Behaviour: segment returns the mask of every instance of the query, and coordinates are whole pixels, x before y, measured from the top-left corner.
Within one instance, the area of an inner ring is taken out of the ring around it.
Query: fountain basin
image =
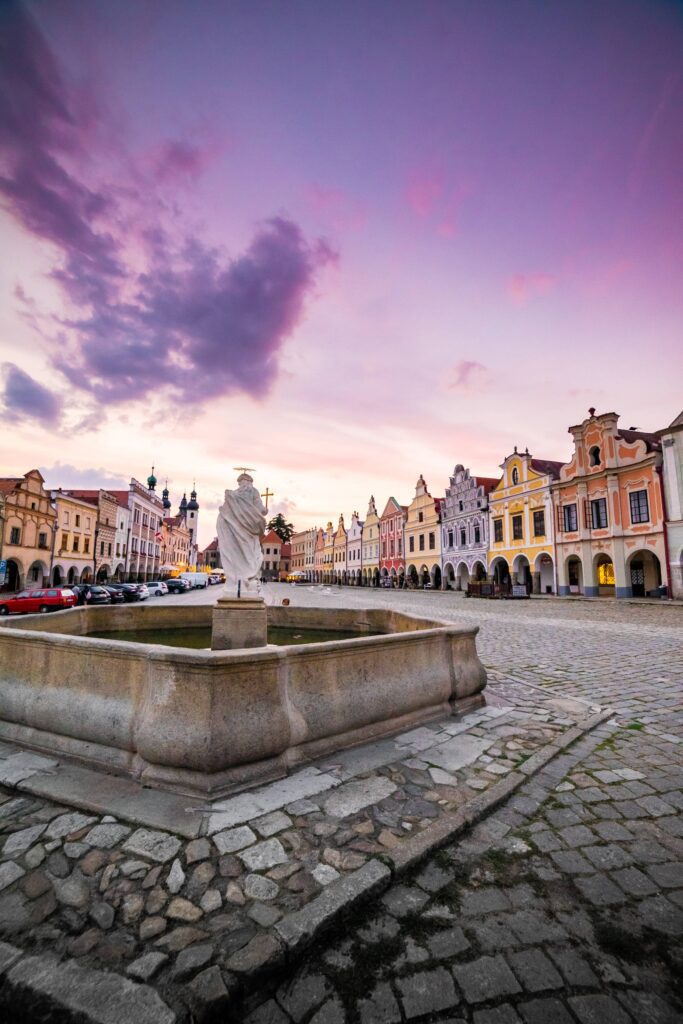
[[[287,774],[289,768],[313,758],[481,704],[487,675],[476,653],[476,630],[380,609],[357,610],[269,607],[268,623],[276,627],[379,634],[317,643],[223,651],[199,650],[115,640],[116,632],[211,626],[212,606],[167,606],[156,604],[82,608],[0,621],[0,737],[43,751],[69,756],[101,768],[138,778],[143,784],[214,797]],[[88,636],[110,631],[111,639]]]

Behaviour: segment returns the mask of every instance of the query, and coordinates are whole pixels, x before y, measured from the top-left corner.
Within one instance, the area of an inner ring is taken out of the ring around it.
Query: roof
[[[645,443],[647,451],[661,448],[661,443],[657,435],[653,433],[624,429],[618,429],[616,434],[628,443],[633,443],[639,440]]]
[[[99,490],[77,490],[69,489],[62,492],[63,496],[70,497],[92,504],[97,505],[99,498]]]
[[[543,460],[532,458],[531,461],[531,466],[533,470],[540,474],[552,476],[555,479],[559,478],[560,470],[564,464],[562,462],[549,460]]]
[[[218,550],[218,541],[215,537],[207,546],[204,550],[204,552]]]
[[[262,538],[262,543],[267,543],[272,544],[276,543],[281,545],[283,543],[279,535],[272,530],[269,530]]]
[[[281,557],[286,557],[291,555],[291,544],[287,543],[283,543],[281,549]]]
[[[14,490],[22,483],[24,478],[20,477],[21,478],[0,478],[0,492],[5,493],[9,493]]]
[[[494,478],[482,477],[474,475],[477,487],[484,487],[484,493],[488,494],[491,490],[497,486],[501,478],[500,477]]]

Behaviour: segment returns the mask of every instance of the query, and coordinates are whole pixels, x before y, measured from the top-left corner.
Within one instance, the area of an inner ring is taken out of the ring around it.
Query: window
[[[418,514],[418,522],[423,522],[424,520],[424,513],[421,511],[419,511]]]
[[[398,555],[402,557],[402,541],[399,537],[398,542]]]
[[[481,542],[481,532],[479,526],[474,526],[474,543],[478,546]]]
[[[534,537],[545,536],[545,518],[543,510],[537,510],[533,512],[533,521]]]
[[[592,446],[589,451],[589,462],[590,466],[601,466],[601,451],[599,446]]]
[[[519,540],[523,539],[523,528],[522,515],[512,515],[512,535],[514,540]]]
[[[86,525],[86,529],[88,529],[88,531],[91,527],[91,521],[90,517],[86,517],[86,522],[85,520]]]
[[[68,525],[69,523],[69,512],[65,510],[64,515],[64,525]]]
[[[134,511],[134,515],[133,520],[134,524],[139,524],[140,522],[140,509],[135,507]]]
[[[80,518],[81,520],[80,514],[76,514],[75,517],[75,525],[77,528],[80,527]]]
[[[453,547],[453,531],[449,529],[448,534],[448,547],[451,548]]]
[[[459,507],[459,511],[462,512],[463,510],[463,501],[461,500],[460,499],[458,503]]]
[[[102,540],[100,543],[100,556],[102,557],[104,554],[104,543]]]
[[[629,496],[631,520],[632,524],[649,522],[649,512],[647,490],[638,490],[640,491],[630,492]]]
[[[615,576],[613,562],[602,562],[598,567],[598,584],[601,586],[615,586]]]
[[[38,538],[38,546],[41,548],[47,548],[47,534],[44,532],[40,532]]]
[[[425,548],[425,541],[424,534],[419,535],[419,550],[424,552]]]
[[[429,549],[431,550],[435,550],[435,533],[430,531],[429,536]]]
[[[578,530],[577,513],[577,505],[574,503],[562,506],[563,520],[563,526],[564,532],[574,532]]]
[[[461,528],[460,533],[460,546],[462,547],[466,546],[466,530]]]
[[[16,545],[20,545],[21,532],[19,527],[12,527],[10,531],[10,544]]]
[[[593,529],[599,529],[606,528],[608,524],[607,513],[607,503],[605,498],[591,500],[591,520]]]
[[[79,538],[75,536],[73,539],[72,546],[72,551],[77,552],[79,551]]]
[[[112,554],[112,544],[110,543],[108,543],[108,556],[111,556]]]
[[[409,550],[410,552],[414,552],[415,548],[414,547],[414,536],[410,536],[409,539]]]
[[[512,471],[512,484],[516,486],[519,482],[519,473],[517,467],[515,467]]]
[[[502,518],[498,518],[493,520],[494,530],[494,542],[503,542],[503,522]]]

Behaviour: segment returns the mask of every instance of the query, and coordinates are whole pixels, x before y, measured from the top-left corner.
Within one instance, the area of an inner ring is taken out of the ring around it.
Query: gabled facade
[[[55,506],[57,527],[52,558],[51,580],[52,586],[58,586],[90,582],[95,581],[94,568],[99,571],[101,560],[97,559],[96,552],[99,539],[97,529],[98,520],[97,497],[98,492],[65,492],[57,490],[52,492],[52,498]],[[88,500],[83,494],[91,495],[93,500]]]
[[[156,479],[152,474],[148,479],[147,486],[133,477],[128,491],[108,491],[120,505],[128,507],[130,516],[128,554],[128,580],[134,582],[143,582],[158,579],[160,574],[161,556],[162,525],[165,511],[161,500],[155,491]]]
[[[498,483],[498,478],[477,477],[470,474],[470,470],[459,464],[454,467],[441,507],[441,539],[443,576],[446,589],[466,590],[470,579],[480,581],[486,579],[489,538],[488,494]]]
[[[665,500],[666,535],[668,554],[670,596],[683,600],[683,411],[670,425],[657,433],[662,445],[662,477]]]
[[[395,587],[402,586],[405,578],[404,535],[404,529],[408,507],[398,503],[394,497],[390,497],[380,518],[380,561],[379,566],[381,579],[387,582],[383,585],[390,585]]]
[[[347,532],[345,528],[343,513],[339,518],[338,526],[334,533],[333,542],[333,559],[332,568],[334,581],[337,582],[347,583]]]
[[[552,594],[556,592],[555,576],[553,510],[550,488],[559,475],[562,463],[532,458],[528,451],[519,454],[516,447],[501,466],[503,477],[489,493],[489,539],[488,574],[503,594],[513,586],[524,586],[529,594]]]
[[[323,567],[323,582],[328,583],[332,582],[333,577],[334,559],[334,549],[335,531],[331,521],[328,521],[324,534]]]
[[[561,467],[558,480],[552,487],[556,533],[559,591],[561,595],[577,594],[621,597],[646,596],[666,581],[666,568],[663,508],[658,470],[661,463],[661,442],[655,434],[618,429],[618,414],[611,412],[597,416],[592,408],[587,419],[569,429],[574,441],[574,454],[570,462]]]
[[[4,581],[0,583],[0,590],[14,591],[37,588],[49,584],[54,537],[57,526],[56,512],[49,493],[44,486],[44,479],[38,470],[31,470],[22,477],[0,478],[0,496],[2,500],[2,518],[0,522],[0,562],[5,561]]]
[[[279,580],[280,574],[281,549],[283,543],[278,534],[271,530],[266,533],[261,539],[262,559],[262,563],[261,570],[263,579],[267,581]]]
[[[314,581],[320,584],[323,580],[325,563],[324,561],[325,555],[325,532],[322,528],[318,528],[316,535],[316,539],[314,551]]]
[[[74,510],[67,520],[66,534],[73,534],[76,517],[81,525],[89,522],[93,523],[93,536],[89,538],[84,535],[81,539],[80,548],[88,548],[83,553],[87,566],[82,581],[91,578],[88,570],[92,570],[96,583],[103,583],[111,579],[121,580],[125,579],[125,557],[117,557],[116,544],[119,510],[119,505],[114,493],[101,489],[60,490],[53,492],[61,525],[65,517],[59,511],[69,500],[85,502],[90,506],[82,517]],[[78,566],[76,562],[67,569],[66,563],[70,562],[69,553],[75,553],[78,549],[73,545],[79,542],[75,536],[64,538],[64,527],[56,544],[52,578],[53,584],[58,585],[58,579],[78,582]]]
[[[361,578],[363,586],[378,586],[380,574],[380,518],[377,512],[374,496],[370,496],[368,508],[363,526],[362,543],[362,565]]]
[[[408,507],[404,531],[405,545],[406,576],[408,585],[412,587],[421,587],[428,583],[435,589],[440,589],[442,580],[441,563],[440,508],[441,499],[434,499],[429,492],[424,478],[421,473],[416,484],[415,497]]]
[[[203,568],[215,570],[222,567],[217,537],[203,550],[200,560]]]
[[[347,581],[352,585],[360,586],[362,578],[362,556],[363,522],[359,520],[358,512],[354,511],[352,515],[351,522],[347,534]]]
[[[282,544],[280,551],[280,580],[285,581],[292,568],[292,548],[291,543],[285,543]]]

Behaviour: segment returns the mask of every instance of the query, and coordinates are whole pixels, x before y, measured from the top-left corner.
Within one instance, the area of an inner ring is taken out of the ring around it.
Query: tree
[[[279,513],[273,517],[267,525],[267,530],[271,530],[277,534],[284,543],[289,543],[291,537],[295,531],[293,523],[287,523],[283,514]]]

